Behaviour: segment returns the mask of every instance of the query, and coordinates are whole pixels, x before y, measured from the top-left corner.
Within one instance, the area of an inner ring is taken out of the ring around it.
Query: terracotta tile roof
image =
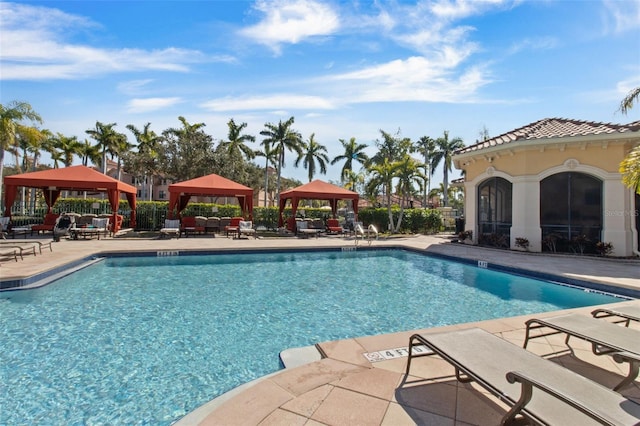
[[[619,124],[605,123],[559,118],[546,118],[484,141],[475,144],[464,148],[455,152],[456,155],[482,150],[490,147],[512,143],[518,141],[541,139],[548,139],[591,135],[621,133],[640,131],[640,121],[633,122],[625,125]]]

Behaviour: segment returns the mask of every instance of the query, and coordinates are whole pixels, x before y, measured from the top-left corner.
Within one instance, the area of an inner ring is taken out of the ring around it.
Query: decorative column
[[[540,224],[540,182],[536,176],[523,176],[514,179],[512,183],[512,225],[510,235],[510,249],[519,249],[515,244],[516,238],[526,238],[529,242],[529,250],[533,252],[542,252],[542,234]]]

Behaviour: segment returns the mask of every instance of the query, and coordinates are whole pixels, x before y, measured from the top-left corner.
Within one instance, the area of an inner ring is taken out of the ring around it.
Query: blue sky
[[[327,147],[330,159],[343,153],[339,140],[353,138],[368,145],[371,155],[381,130],[416,140],[423,136],[441,137],[445,129],[471,146],[485,127],[492,137],[550,116],[625,124],[640,119],[640,105],[625,116],[617,111],[620,100],[640,82],[640,0],[604,1],[489,0],[483,1],[314,1],[310,0],[240,1],[57,1],[38,1],[0,2],[0,102],[27,101],[45,119],[42,128],[84,140],[97,121],[113,123],[133,140],[125,126],[131,123],[141,129],[147,121],[158,134],[168,127],[179,127],[178,115],[193,123],[205,122],[205,131],[217,141],[226,138],[228,119],[248,123],[247,132],[259,138],[265,124],[296,117],[294,127],[307,141],[310,135]],[[283,175],[307,182],[307,171],[293,167],[294,159],[289,153]],[[337,181],[342,163],[315,178]],[[438,170],[433,182],[442,180]],[[15,161],[8,155],[5,164]]]

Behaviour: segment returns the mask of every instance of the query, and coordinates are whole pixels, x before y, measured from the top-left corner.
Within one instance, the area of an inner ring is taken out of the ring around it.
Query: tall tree
[[[213,138],[203,131],[204,123],[199,123],[191,124],[183,116],[177,117],[183,126],[179,128],[170,128],[163,131],[163,146],[161,158],[161,165],[171,178],[178,181],[182,181],[191,179],[209,174],[213,172]]]
[[[25,102],[13,101],[6,105],[0,104],[0,196],[2,193],[4,155],[4,151],[16,146],[16,134],[18,129],[21,125],[21,121],[26,120],[36,123],[42,123],[41,117],[32,109],[31,105]]]
[[[266,139],[261,142],[262,151],[255,151],[255,155],[265,157],[265,166],[264,170],[265,176],[264,190],[265,194],[264,201],[264,207],[267,207],[268,202],[267,199],[270,193],[271,193],[269,185],[269,165],[274,165],[272,166],[277,167],[277,161],[279,157],[278,149],[271,146],[270,139]]]
[[[355,137],[351,137],[348,142],[343,139],[339,139],[339,141],[342,145],[344,149],[344,153],[333,158],[330,164],[333,165],[341,161],[345,161],[341,171],[341,180],[344,182],[348,177],[348,171],[353,171],[353,162],[359,162],[363,167],[369,160],[367,154],[363,151],[367,148],[367,144],[358,144]]]
[[[87,134],[97,142],[97,146],[102,153],[101,166],[103,174],[107,174],[107,154],[109,154],[112,158],[120,152],[122,144],[123,137],[126,139],[124,135],[114,130],[116,123],[104,124],[98,121],[97,121],[94,129],[89,129],[85,131]]]
[[[284,122],[280,120],[277,125],[270,123],[265,123],[265,129],[259,133],[266,138],[263,140],[266,141],[277,149],[278,153],[277,169],[276,202],[279,203],[280,195],[282,169],[285,165],[285,150],[296,152],[295,153],[300,156],[302,140],[301,134],[291,128],[294,122],[293,116]]]
[[[226,141],[221,141],[219,147],[223,152],[228,160],[226,165],[229,169],[227,178],[237,181],[243,181],[247,178],[245,172],[246,166],[245,160],[252,160],[255,156],[255,152],[246,144],[255,141],[255,136],[243,133],[247,126],[247,123],[236,124],[234,120],[230,119],[228,123],[228,132]]]
[[[154,177],[157,173],[159,169],[158,158],[159,160],[159,149],[162,138],[150,129],[151,123],[147,122],[140,131],[134,124],[129,124],[125,127],[135,136],[137,152],[130,152],[125,158],[125,167],[137,176],[137,178],[141,178],[148,186],[148,199],[150,202],[153,198],[153,185]]]
[[[640,97],[640,86],[631,90],[624,99],[620,103],[619,109],[623,114],[627,114],[629,110],[633,108],[634,104]]]
[[[415,184],[421,190],[425,176],[420,170],[420,163],[407,154],[401,160],[396,163],[395,170],[395,175],[397,179],[396,193],[400,196],[400,211],[395,230],[395,232],[399,232],[401,225],[405,206],[416,191],[414,185]]]
[[[386,199],[386,203],[388,212],[389,226],[390,231],[395,229],[392,211],[392,204],[391,200],[393,180],[396,177],[397,163],[392,163],[385,157],[380,164],[372,164],[368,169],[370,176],[370,178],[366,185],[366,191],[369,196],[376,199],[381,188]]]
[[[70,167],[73,163],[73,159],[74,155],[81,155],[82,144],[78,140],[76,136],[67,137],[63,134],[58,132],[52,139],[52,145],[55,151],[60,154],[60,157],[65,167]],[[52,152],[52,159],[54,155]]]
[[[329,163],[326,146],[319,143],[315,140],[315,133],[312,133],[307,142],[302,142],[301,147],[301,151],[295,162],[295,166],[298,167],[302,161],[303,167],[308,170],[308,176],[309,182],[311,182],[316,173],[317,165],[321,174],[326,174],[327,170],[327,163]]]
[[[90,161],[93,165],[98,165],[100,162],[100,151],[98,146],[90,144],[86,138],[82,144],[81,142],[78,154],[81,157],[82,165],[88,166]]]
[[[455,151],[465,147],[463,140],[457,137],[449,140],[449,132],[444,130],[444,135],[436,140],[436,149],[433,155],[431,167],[432,174],[440,163],[443,163],[443,182],[444,188],[443,201],[444,207],[448,206],[448,173],[452,171],[452,156]]]
[[[423,207],[427,208],[428,202],[428,193],[430,189],[430,181],[429,177],[430,173],[430,161],[435,151],[435,140],[427,136],[423,136],[417,141],[416,141],[412,149],[413,152],[417,152],[424,157],[424,161],[423,165],[424,171],[423,177],[424,181],[422,186],[423,190]]]
[[[226,149],[230,157],[242,160],[245,158],[248,160],[254,159],[255,155],[254,151],[246,144],[249,142],[255,142],[255,138],[253,135],[243,134],[243,130],[247,128],[247,123],[243,122],[238,126],[233,119],[230,119],[228,123],[228,140],[221,142],[222,146]]]
[[[622,162],[620,163],[619,172],[623,175],[622,179],[624,184],[633,189],[638,194],[640,194],[640,145],[639,145],[632,149]],[[620,110],[624,115],[633,107],[635,102],[640,98],[640,87],[636,87],[635,89],[631,90],[621,103]]]

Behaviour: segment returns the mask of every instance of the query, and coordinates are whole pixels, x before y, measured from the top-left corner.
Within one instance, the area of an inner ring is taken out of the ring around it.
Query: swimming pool
[[[401,250],[359,250],[355,252],[270,252],[200,256],[109,258],[43,288],[0,293],[0,372],[6,391],[0,392],[0,424],[169,424],[204,403],[234,387],[280,369],[278,353],[285,349],[331,340],[620,301],[609,295],[588,292]]]

